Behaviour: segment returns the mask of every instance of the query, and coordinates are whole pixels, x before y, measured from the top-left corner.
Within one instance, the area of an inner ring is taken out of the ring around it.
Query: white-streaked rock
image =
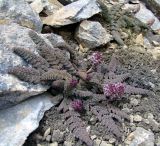
[[[7,70],[12,67],[20,65],[21,66],[26,66],[27,64],[23,59],[12,52],[12,48],[15,47],[21,47],[25,49],[28,49],[36,53],[36,46],[30,37],[29,38],[28,32],[32,30],[29,29],[12,23],[13,24],[4,25],[0,25],[0,33],[1,37],[0,38],[0,80],[1,78],[0,85],[0,94],[4,93],[5,92],[9,92],[10,94],[0,96],[0,109],[2,109],[11,106],[20,102],[30,97],[31,96],[39,94],[46,91],[48,88],[48,86],[37,84],[36,85],[21,81],[16,77],[12,75],[7,74]],[[63,39],[60,36],[52,34],[45,35],[41,35],[49,45],[54,44],[55,41],[55,45],[57,45],[57,43],[64,43]],[[22,95],[18,93],[14,94],[11,94],[16,91],[17,92],[26,93]],[[50,41],[46,38],[50,38]],[[49,42],[51,41],[52,43]]]
[[[155,17],[154,14],[141,3],[140,4],[140,9],[135,15],[136,18],[140,20],[140,21],[145,23],[146,25],[149,21],[154,20],[154,22],[151,26],[152,29],[155,30],[159,30],[160,28],[160,20],[159,22],[158,18]]]
[[[52,107],[54,105],[52,104],[50,98],[53,98],[53,96],[47,93],[44,93],[44,94],[36,96],[35,97],[23,102],[22,103],[10,108],[3,110],[0,111],[0,146],[22,146],[29,134],[39,126],[39,122],[42,118],[44,114],[44,112]]]
[[[39,17],[31,8],[28,3],[24,0],[0,0],[0,23],[1,25],[1,21],[2,22],[6,24],[9,22],[12,22],[20,24],[22,26],[24,26],[35,30],[39,32],[41,32],[42,28],[42,23]]]
[[[137,127],[135,131],[131,133],[130,134],[127,138],[126,141],[130,141],[129,144],[129,146],[154,146],[154,136],[153,132],[145,130],[145,129],[141,127]]]

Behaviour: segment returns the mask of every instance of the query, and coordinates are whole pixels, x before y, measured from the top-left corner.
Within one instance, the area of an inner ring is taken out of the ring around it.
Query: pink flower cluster
[[[98,52],[96,52],[92,53],[92,54],[89,58],[91,61],[93,65],[97,65],[101,63],[102,61],[102,53]]]
[[[74,79],[73,78],[70,82],[70,86],[74,88],[75,87],[77,86],[78,82],[78,80]]]
[[[103,88],[104,95],[108,96],[117,97],[118,96],[122,96],[124,94],[125,86],[123,83],[108,83],[110,84],[105,84]]]
[[[74,99],[71,103],[71,105],[74,110],[79,111],[79,112],[83,110],[83,104],[82,100],[76,99]]]

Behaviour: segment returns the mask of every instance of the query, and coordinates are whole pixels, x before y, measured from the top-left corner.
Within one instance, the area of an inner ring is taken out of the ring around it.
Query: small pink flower
[[[70,86],[72,87],[76,87],[78,83],[78,80],[74,79],[73,78],[70,82]]]
[[[71,103],[72,108],[77,111],[82,111],[83,109],[83,104],[82,100],[76,99],[74,99]]]
[[[102,53],[98,52],[96,52],[92,53],[93,54],[89,57],[89,61],[90,59],[93,65],[97,65],[101,63],[102,61]]]
[[[124,93],[125,87],[123,83],[108,83],[110,84],[105,84],[103,88],[104,94],[104,95],[109,96],[115,96],[113,97],[122,96]]]

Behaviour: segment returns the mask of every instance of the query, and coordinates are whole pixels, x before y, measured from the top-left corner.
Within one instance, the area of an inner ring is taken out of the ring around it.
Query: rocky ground
[[[132,33],[134,37],[127,36],[127,32],[125,40],[127,46],[121,47],[114,42],[109,44],[102,47],[98,47],[96,50],[103,52],[107,63],[113,53],[117,54],[121,65],[118,70],[119,73],[129,72],[132,76],[127,82],[134,86],[152,90],[156,95],[155,97],[151,97],[139,95],[134,95],[128,96],[123,100],[117,103],[116,104],[124,111],[129,114],[130,118],[130,123],[126,122],[123,126],[124,134],[123,140],[119,141],[114,137],[105,134],[104,128],[98,124],[90,112],[86,118],[84,115],[84,119],[90,124],[87,128],[91,135],[91,138],[94,140],[95,146],[110,146],[114,145],[116,146],[139,145],[140,143],[144,146],[159,145],[160,143],[160,116],[159,112],[160,110],[159,106],[160,98],[159,99],[160,93],[160,65],[156,55],[151,53],[152,48],[159,47],[159,43],[155,44],[151,43],[149,47],[144,41],[143,43],[144,37],[141,33],[137,34]],[[59,114],[55,111],[55,107],[50,109],[50,110],[46,112],[45,117],[41,120],[39,128],[29,136],[24,146],[33,145],[43,146],[47,145],[52,146],[76,146],[85,145],[73,137],[73,135],[65,128],[64,123],[59,116]],[[77,44],[73,36],[76,25],[74,25],[69,27],[57,30],[53,29],[51,31],[62,35],[65,40],[73,46]],[[92,50],[88,50],[88,48],[82,47],[78,51],[85,57]],[[99,22],[103,24],[103,20],[99,19]],[[97,20],[97,17],[93,17],[92,20]]]
[[[82,2],[81,0],[71,5],[65,6],[73,1],[67,0],[61,0],[57,1],[47,0],[46,1],[30,0],[18,4],[13,0],[9,3],[3,3],[3,0],[0,5],[3,9],[2,16],[0,12],[0,25],[2,38],[0,38],[0,55],[3,56],[0,60],[0,75],[1,79],[0,88],[0,109],[4,109],[0,113],[0,126],[3,130],[0,133],[0,141],[3,141],[0,146],[62,146],[86,146],[83,142],[74,137],[61,118],[59,113],[55,110],[59,100],[54,98],[50,93],[48,86],[34,85],[18,80],[17,78],[8,76],[5,70],[16,65],[22,65],[27,66],[26,63],[10,51],[12,47],[16,45],[20,47],[28,48],[35,53],[35,45],[28,36],[29,28],[38,32],[42,32],[40,35],[44,38],[47,43],[55,47],[59,44],[68,44],[75,49],[76,53],[82,55],[84,60],[87,61],[87,56],[93,52],[98,51],[102,53],[106,62],[108,63],[113,53],[117,54],[120,64],[116,73],[130,73],[131,77],[126,81],[131,85],[153,91],[156,96],[126,95],[122,100],[112,103],[129,115],[130,121],[123,122],[123,136],[121,141],[112,135],[106,133],[105,129],[97,121],[91,112],[81,117],[88,125],[86,129],[94,142],[94,146],[160,146],[160,58],[160,34],[159,9],[153,10],[155,3],[150,7],[145,8],[143,3],[140,4],[140,9],[134,16],[148,25],[150,29],[140,30],[138,25],[131,28],[121,27],[119,29],[120,35],[123,42],[117,40],[118,38],[111,33],[111,26],[107,24],[102,14],[99,14],[101,10],[95,0]],[[109,2],[101,0],[108,5],[117,4],[118,1]],[[139,6],[139,2],[133,0],[129,3]],[[24,16],[19,15],[19,12],[23,12]],[[36,97],[30,100],[30,97],[36,95]],[[16,12],[11,6],[15,5]],[[152,5],[149,0],[147,4]],[[12,140],[10,145],[10,138],[16,140]],[[149,14],[144,17],[144,13]],[[10,99],[14,93],[14,98]],[[26,11],[22,8],[26,7]],[[6,8],[10,9],[7,12]],[[11,15],[14,11],[16,13]],[[8,123],[3,121],[10,121]],[[13,132],[9,133],[11,129]],[[82,9],[80,11],[78,7]],[[44,94],[38,95],[44,92]]]

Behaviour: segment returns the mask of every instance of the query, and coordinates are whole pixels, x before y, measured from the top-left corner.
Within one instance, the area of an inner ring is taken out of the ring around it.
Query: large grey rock
[[[61,8],[52,15],[51,15],[47,17],[43,20],[43,23],[49,25],[56,27],[58,27],[70,24],[75,23],[88,18],[94,15],[95,14],[99,13],[101,11],[97,3],[96,4],[96,0],[81,0],[74,2],[65,6]]]
[[[145,130],[145,129],[141,127],[137,127],[135,131],[130,134],[130,138],[131,137],[133,138],[130,144],[128,145],[131,146],[154,146],[154,139],[155,141],[153,132]]]
[[[76,33],[76,36],[75,36],[78,42],[83,46],[89,48],[93,48],[98,47],[98,46],[107,44],[111,39],[111,35],[108,33],[106,31],[99,22],[84,20],[79,26]]]
[[[153,11],[151,12],[153,12],[158,16],[160,16],[160,0],[142,0],[149,9]]]
[[[135,15],[135,17],[146,24],[153,20],[154,20],[154,22],[151,26],[152,29],[158,31],[160,30],[160,22],[157,17],[153,16],[155,15],[141,3],[140,4],[140,9]]]
[[[15,77],[15,76],[7,74],[7,70],[10,68],[18,65],[23,66],[27,66],[27,63],[21,58],[12,52],[12,48],[17,46],[18,47],[22,47],[36,53],[36,46],[31,39],[28,34],[30,30],[30,29],[20,26],[17,24],[9,24],[7,25],[0,25],[0,36],[1,34],[0,41],[0,91],[0,109],[2,109],[6,107],[11,106],[20,102],[25,99],[29,98],[31,96],[39,94],[47,90],[49,86],[43,86],[39,84],[36,85],[25,82],[22,81]],[[52,44],[56,45],[59,43],[65,43],[61,36],[57,36],[59,35],[49,34],[45,35],[41,35],[50,46],[51,44],[47,38],[48,37],[52,43]]]
[[[0,0],[0,25],[1,23],[14,22],[20,24],[22,26],[24,26],[35,30],[40,32],[42,29],[42,23],[38,15],[34,12],[26,1],[22,0]]]
[[[13,107],[3,110],[0,111],[0,146],[22,146],[26,139],[29,134],[39,126],[39,122],[42,118],[44,114],[44,112],[52,107],[53,105],[50,100],[53,98],[50,94],[44,93],[44,94],[37,96],[22,103]]]

